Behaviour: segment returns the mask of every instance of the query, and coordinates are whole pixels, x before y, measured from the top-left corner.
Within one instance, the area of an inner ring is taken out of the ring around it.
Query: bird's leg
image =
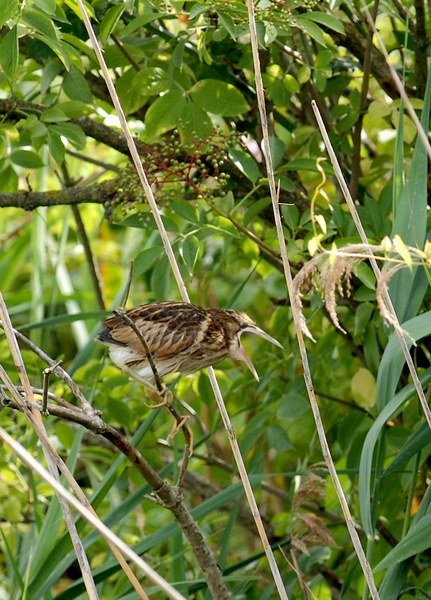
[[[190,428],[186,425],[189,415],[180,415],[172,405],[173,399],[173,395],[164,383],[160,391],[153,387],[146,386],[147,396],[156,403],[151,404],[145,403],[146,406],[152,409],[162,408],[167,412],[172,415],[175,421],[171,431],[168,436],[168,440],[174,438],[180,430],[183,430],[186,443],[185,454],[187,454],[188,458],[192,455],[193,445],[193,436]]]
[[[154,409],[162,407],[167,407],[171,405],[173,400],[173,396],[172,394],[165,384],[162,384],[160,390],[153,387],[146,386],[147,396],[155,402],[152,404],[144,403],[149,408]]]

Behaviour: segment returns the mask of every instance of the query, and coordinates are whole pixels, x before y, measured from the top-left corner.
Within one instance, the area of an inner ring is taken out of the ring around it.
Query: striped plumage
[[[184,302],[167,301],[147,304],[130,309],[126,313],[134,322],[142,333],[148,346],[160,377],[173,372],[191,373],[214,364],[227,357],[237,360],[244,360],[258,381],[258,374],[240,342],[240,335],[245,332],[254,333],[281,347],[277,341],[255,325],[253,321],[245,314],[230,310],[206,309]],[[105,320],[105,329],[99,334],[98,339],[109,347],[111,359],[118,367],[149,387],[154,387],[154,377],[141,342],[131,327],[119,315]]]

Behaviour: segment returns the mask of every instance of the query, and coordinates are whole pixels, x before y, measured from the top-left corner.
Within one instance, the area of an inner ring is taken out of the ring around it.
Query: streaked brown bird
[[[280,343],[257,326],[246,314],[234,311],[210,308],[206,309],[184,302],[167,301],[142,305],[128,310],[126,314],[136,325],[144,337],[160,377],[175,372],[189,374],[214,364],[227,357],[237,361],[244,361],[258,382],[258,375],[240,340],[241,335],[247,332],[256,334],[277,346],[282,347]],[[132,377],[150,388],[154,388],[155,378],[142,343],[129,324],[119,315],[104,320],[105,328],[97,338],[109,347],[110,357],[114,364]]]

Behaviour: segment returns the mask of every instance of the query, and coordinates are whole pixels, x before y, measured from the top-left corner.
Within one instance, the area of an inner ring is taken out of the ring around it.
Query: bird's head
[[[253,364],[244,347],[242,346],[240,338],[243,333],[252,333],[257,335],[277,346],[283,349],[283,346],[275,339],[256,325],[250,317],[244,313],[233,311],[226,311],[230,318],[228,321],[227,326],[231,335],[232,339],[230,343],[229,355],[232,359],[245,362],[248,367],[257,381],[259,381],[259,377]]]

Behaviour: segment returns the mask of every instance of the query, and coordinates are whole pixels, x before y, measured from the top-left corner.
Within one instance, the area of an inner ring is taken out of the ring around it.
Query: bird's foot
[[[174,438],[178,433],[186,424],[189,418],[189,415],[181,415],[183,416],[178,415],[178,417],[175,417],[176,421],[173,426],[171,431],[168,436],[169,440]]]
[[[151,404],[144,402],[147,407],[153,409],[171,405],[173,400],[173,396],[169,389],[163,384],[163,388],[161,391],[152,389],[147,391],[149,398],[155,402]]]

